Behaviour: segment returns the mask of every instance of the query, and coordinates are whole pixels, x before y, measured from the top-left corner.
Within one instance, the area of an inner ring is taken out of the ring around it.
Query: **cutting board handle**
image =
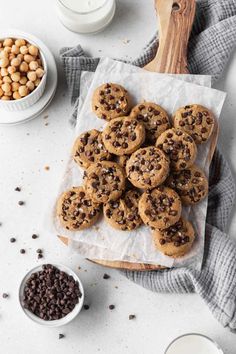
[[[194,0],[155,0],[155,4],[159,25],[159,45],[155,59],[145,67],[148,70],[163,73],[188,73],[187,64],[187,47],[189,38],[191,31],[194,18],[196,5]]]

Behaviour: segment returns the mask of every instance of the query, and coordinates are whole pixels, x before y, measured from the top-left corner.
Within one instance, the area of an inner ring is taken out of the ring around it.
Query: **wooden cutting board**
[[[195,6],[196,8],[195,0],[155,0],[155,5],[159,26],[159,46],[155,58],[143,68],[153,72],[165,73],[184,74],[188,73],[187,64],[187,46],[195,14]],[[124,269],[134,271],[147,271],[163,269],[164,267],[157,265],[116,261],[96,260],[92,260],[92,262],[111,268]],[[59,236],[60,240],[65,244],[68,244],[68,239],[65,237]]]

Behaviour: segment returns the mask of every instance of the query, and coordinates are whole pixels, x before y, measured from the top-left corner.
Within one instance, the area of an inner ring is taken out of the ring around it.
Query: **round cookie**
[[[117,117],[123,116],[129,113],[130,109],[130,97],[126,89],[120,85],[113,83],[107,83],[98,87],[95,91],[92,98],[92,110],[98,117],[109,121]]]
[[[166,182],[167,185],[172,188],[175,189],[180,196],[183,203],[186,204],[195,204],[201,201],[207,196],[208,192],[208,181],[203,171],[198,167],[198,166],[194,165],[189,168],[181,171],[174,171],[168,178]]]
[[[152,102],[144,102],[135,106],[131,111],[130,116],[135,119],[136,119],[144,124],[146,131],[146,140],[153,144],[154,144],[156,140],[163,132],[171,127],[169,118],[167,112],[160,106]]]
[[[163,183],[167,177],[169,172],[169,160],[167,156],[161,150],[154,146],[149,147],[141,148],[132,154],[127,162],[126,167],[126,173],[129,180],[134,186],[143,189],[151,189]]]
[[[121,195],[125,187],[125,179],[124,172],[120,165],[114,162],[104,161],[103,162],[95,163],[90,166],[84,174],[85,180],[85,188],[88,193],[94,201],[101,203],[105,203],[110,200],[114,200],[118,199]]]
[[[197,148],[195,143],[193,139],[190,135],[185,132],[181,130],[172,128],[163,132],[156,142],[156,146],[161,149],[169,156],[170,160],[170,167],[175,170],[182,170],[187,168],[191,166],[194,162],[196,158],[197,152]]]
[[[109,152],[119,156],[121,155],[130,154],[141,146],[145,139],[145,129],[142,123],[128,117],[120,117],[114,119],[108,123],[104,130],[103,129],[102,136],[103,142],[106,148]]]
[[[160,186],[152,190],[149,190],[143,193],[140,199],[139,204],[139,213],[144,223],[149,226],[153,228],[161,229],[165,229],[174,224],[178,221],[181,215],[182,207],[181,201],[179,196],[174,190],[164,186]]]
[[[63,193],[58,200],[56,210],[57,215],[59,218],[61,225],[67,229],[73,231],[81,230],[89,227],[95,223],[101,211],[100,204],[94,202],[86,192],[83,187],[72,187],[71,189]]]
[[[105,218],[108,223],[113,227],[117,229],[125,231],[129,231],[135,229],[141,225],[142,221],[139,215],[138,210],[138,203],[140,198],[140,194],[136,190],[131,190],[126,192],[124,196],[120,197],[118,200],[114,201],[112,200],[105,204],[103,209]]]
[[[191,248],[195,238],[195,233],[192,224],[188,221],[181,217],[179,221],[173,225],[166,229],[162,230],[157,230],[159,229],[153,230],[152,234],[155,245],[158,250],[168,256],[175,258],[181,257],[188,253]]]
[[[206,142],[210,137],[214,129],[215,121],[214,115],[210,110],[203,106],[196,104],[192,104],[180,108],[174,113],[173,118],[174,127],[179,128],[185,131],[192,136],[196,143],[199,144]]]
[[[89,167],[93,163],[111,159],[111,154],[107,150],[104,145],[102,139],[102,133],[94,129],[81,134],[76,140],[73,147],[72,151],[72,155],[75,162],[85,169]]]

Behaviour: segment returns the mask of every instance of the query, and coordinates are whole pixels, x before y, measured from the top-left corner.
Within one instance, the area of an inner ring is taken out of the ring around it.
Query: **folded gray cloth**
[[[183,293],[196,292],[200,294],[218,320],[226,327],[232,330],[236,330],[236,249],[235,244],[225,233],[235,198],[235,183],[228,164],[220,152],[216,150],[211,166],[209,199],[206,232],[206,241],[202,271],[183,268],[146,272],[140,272],[122,271],[125,276],[144,287],[157,292],[168,292]],[[236,0],[198,0],[196,16],[190,40],[188,54],[189,69],[191,73],[200,74],[211,74],[214,80],[219,78],[235,46],[236,40]],[[95,71],[100,58],[87,57],[81,47],[63,48],[60,53],[65,72],[72,104],[75,104],[72,120],[74,124],[77,116],[77,109],[80,91],[80,76],[83,71]],[[147,46],[141,56],[132,63],[141,67],[154,58],[158,44],[156,35]]]

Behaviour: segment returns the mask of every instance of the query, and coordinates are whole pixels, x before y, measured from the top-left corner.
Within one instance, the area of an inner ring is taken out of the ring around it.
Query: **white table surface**
[[[35,120],[19,126],[0,128],[0,220],[2,224],[0,231],[1,244],[0,251],[0,294],[7,291],[11,296],[4,300],[0,295],[0,354],[80,353],[85,354],[103,353],[124,354],[162,354],[169,341],[181,334],[188,332],[200,332],[218,341],[227,354],[235,354],[236,337],[217,322],[209,310],[198,295],[158,294],[146,290],[128,281],[115,270],[108,270],[90,263],[77,255],[70,255],[67,248],[56,239],[44,226],[44,217],[52,194],[56,192],[72,141],[73,133],[68,123],[71,110],[58,53],[61,46],[73,46],[80,42],[85,49],[94,55],[124,56],[135,58],[155,31],[156,23],[152,0],[118,0],[118,6],[115,18],[111,26],[101,33],[93,36],[83,36],[70,32],[58,22],[53,1],[43,0],[36,2],[31,0],[11,1],[0,0],[1,16],[0,28],[14,27],[30,32],[41,38],[51,49],[57,60],[60,77],[57,94],[49,108]],[[17,296],[19,281],[29,269],[42,262],[37,260],[36,248],[43,248],[45,256],[44,262],[60,262],[77,270],[85,286],[86,301],[90,306],[89,311],[83,311],[75,321],[61,329],[47,329],[30,322],[19,307]],[[236,91],[236,53],[234,53],[222,79],[216,87],[227,90],[228,95],[224,110],[221,128],[220,142],[235,172],[236,168],[236,125],[235,121],[236,103],[235,97]],[[233,217],[230,229],[231,237],[236,226],[236,217]],[[105,271],[111,275],[111,280],[102,280]],[[128,320],[128,314],[134,314],[138,317],[132,321]],[[31,236],[35,232],[41,236],[36,240],[32,240]],[[22,186],[22,192],[18,193],[13,190],[17,186]],[[108,308],[109,304],[113,304],[117,307],[112,312]],[[10,237],[16,237],[17,242],[13,244],[9,242]],[[59,341],[58,333],[63,333],[67,336]],[[19,254],[21,247],[26,249],[26,255]],[[17,205],[19,200],[26,201],[24,206]],[[46,165],[50,166],[50,171],[45,170]]]

